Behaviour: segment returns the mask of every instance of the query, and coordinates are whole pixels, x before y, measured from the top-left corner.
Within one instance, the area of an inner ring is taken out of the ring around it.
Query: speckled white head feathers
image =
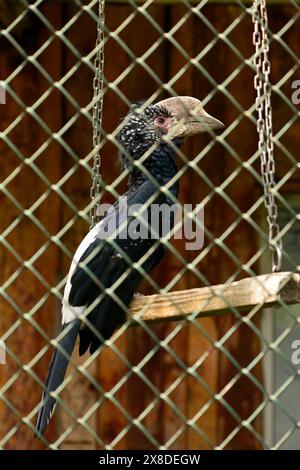
[[[187,96],[181,96],[179,97],[172,97],[146,107],[142,105],[133,105],[124,120],[122,128],[117,137],[124,150],[121,156],[126,167],[130,159],[134,159],[138,158],[145,153],[150,146],[161,140],[162,136],[166,136],[173,140],[177,138],[183,138],[207,131],[224,127],[222,122],[211,116],[204,109],[200,100]]]

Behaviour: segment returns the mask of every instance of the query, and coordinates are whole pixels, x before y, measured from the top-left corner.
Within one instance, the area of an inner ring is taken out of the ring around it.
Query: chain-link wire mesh
[[[163,262],[149,275],[138,265],[145,279],[140,291],[144,294],[160,294],[161,303],[169,292],[180,291],[181,304],[169,297],[169,317],[185,317],[179,322],[162,321],[156,325],[145,320],[151,298],[136,297],[135,325],[130,317],[96,353],[82,357],[75,351],[65,381],[57,392],[58,405],[48,430],[40,441],[33,438],[34,425],[52,349],[59,329],[62,294],[71,260],[77,246],[89,229],[91,170],[94,153],[92,146],[93,81],[98,0],[20,0],[0,3],[1,41],[1,80],[7,96],[1,107],[1,169],[0,200],[1,308],[0,333],[6,352],[6,363],[0,366],[0,444],[2,448],[131,449],[241,449],[300,448],[300,418],[297,403],[299,372],[299,315],[297,306],[290,305],[289,295],[279,295],[271,302],[276,275],[258,276],[271,270],[256,126],[251,5],[240,2],[178,1],[106,2],[103,137],[100,144],[103,200],[114,203],[125,190],[129,171],[119,171],[116,134],[131,103],[143,99],[152,104],[168,96],[187,95],[198,97],[208,111],[226,124],[225,130],[191,138],[176,154],[179,168],[175,178],[182,185],[178,203],[204,206],[204,247],[186,251],[184,239],[166,240],[167,254]],[[296,272],[300,263],[299,221],[298,104],[297,85],[300,49],[298,34],[300,9],[297,1],[269,4],[271,77],[276,169],[275,198],[279,206],[280,236],[283,240],[283,271]],[[213,296],[203,300],[200,308],[187,307],[203,286]],[[228,302],[227,290],[242,278],[251,278],[237,288]],[[296,284],[291,303],[300,302]],[[216,307],[211,298],[224,301],[222,309]]]

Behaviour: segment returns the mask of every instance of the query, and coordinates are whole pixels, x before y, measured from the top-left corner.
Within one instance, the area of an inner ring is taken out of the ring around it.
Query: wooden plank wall
[[[40,179],[28,164],[23,164],[8,145],[0,141],[0,176],[2,181],[13,172],[17,174],[7,187],[25,210],[45,193],[46,197],[35,211],[35,215],[47,229],[45,234],[0,191],[0,231],[5,230],[17,217],[21,220],[6,238],[25,262],[45,244],[45,249],[34,265],[44,278],[45,286],[0,243],[0,283],[4,283],[17,269],[21,270],[6,291],[21,312],[28,313],[47,292],[47,285],[53,286],[67,273],[70,258],[48,239],[69,223],[70,227],[62,239],[71,254],[89,227],[57,194],[56,190]],[[213,395],[222,391],[238,372],[226,355],[213,345],[237,322],[232,314],[223,318],[198,320],[199,328],[189,323],[182,324],[180,330],[170,345],[184,363],[191,367],[198,361],[197,372],[207,387],[191,376],[183,378],[169,396],[187,419],[192,419],[201,410],[201,415],[194,423],[201,429],[198,433],[179,418],[166,403],[160,400],[143,420],[143,424],[160,445],[166,444],[180,428],[180,432],[170,448],[204,449],[219,445],[235,428],[238,424],[224,406],[213,399]],[[14,373],[18,378],[5,393],[5,398],[13,404],[15,412],[24,417],[38,404],[41,389],[20,366],[29,362],[45,346],[45,341],[35,328],[1,295],[0,335],[4,334],[17,320],[23,320],[6,343],[20,362],[9,357],[7,366],[0,366],[0,385],[4,386]],[[237,279],[245,274],[240,267],[252,258],[258,247],[258,238],[246,221],[240,222],[224,241],[240,261],[238,265],[222,250],[215,245],[197,266],[211,284],[224,282],[231,276]],[[70,176],[61,188],[77,209],[83,209],[89,201],[89,174],[81,165],[74,166],[75,159],[52,138],[38,157],[35,163],[53,185],[58,183],[61,177],[70,171]],[[191,169],[185,172],[181,187],[181,202],[198,204],[210,193],[211,197],[205,209],[206,228],[217,238],[237,219],[238,214]],[[11,449],[44,447],[6,404],[0,399],[0,440],[15,426],[15,431],[3,447]],[[142,370],[162,394],[184,371],[169,353],[160,348]],[[240,377],[222,396],[243,419],[247,419],[262,401],[261,391],[246,377]],[[114,404],[106,400],[88,421],[106,445],[115,439],[129,422]],[[132,418],[137,418],[156,396],[138,376],[133,374],[115,395]],[[216,143],[198,166],[217,188],[240,164],[221,144]],[[25,156],[29,159],[50,136],[27,113],[8,136]],[[222,83],[240,64],[240,60],[225,43],[218,40],[201,62],[217,83]],[[55,88],[36,111],[55,133],[79,111]],[[106,349],[89,368],[105,391],[110,391],[128,371],[127,366],[112,350]],[[60,80],[79,60],[57,37],[40,56],[39,61],[54,80]],[[186,64],[185,58],[165,39],[146,62],[162,81],[166,83]],[[245,368],[261,350],[260,340],[245,323],[225,343],[226,350]],[[99,394],[86,378],[77,373],[62,395],[68,407],[81,416],[99,399]],[[27,106],[31,106],[50,86],[34,67],[28,63],[10,84]],[[137,57],[145,53],[160,35],[140,13],[120,35]],[[174,36],[191,57],[195,57],[214,37],[209,28],[193,15]],[[246,169],[242,169],[225,190],[241,211],[247,211],[261,193],[261,189]],[[133,365],[137,365],[156,344],[144,330],[135,328],[122,335],[115,344]],[[132,101],[147,97],[158,89],[158,85],[138,63],[118,87]],[[91,150],[91,130],[89,121],[81,113],[72,126],[67,129],[63,137],[74,153],[81,159]],[[15,35],[28,55],[34,53],[50,35],[35,15],[29,15]],[[178,94],[203,98],[215,88],[197,68],[191,65],[173,87]],[[245,117],[227,139],[242,161],[248,159],[257,146],[255,126]],[[63,86],[83,108],[91,99],[92,72],[82,62]],[[83,56],[92,49],[95,38],[95,24],[85,12],[66,34]],[[106,77],[111,83],[130,65],[131,59],[114,39],[110,37],[106,49]],[[227,88],[243,109],[248,109],[254,101],[251,70],[245,66]],[[33,317],[51,338],[55,336],[59,319],[57,300],[51,293]],[[222,33],[240,14],[239,7],[214,5],[203,8],[203,15]],[[151,5],[147,11],[165,31],[178,23],[187,10],[182,6]],[[112,132],[128,108],[111,88],[105,98],[104,125],[107,132]],[[244,17],[229,37],[246,59],[252,54],[252,25],[249,17]],[[73,3],[46,2],[42,10],[57,30],[77,11]],[[208,110],[229,125],[240,113],[219,89],[209,103]],[[150,449],[154,446],[139,429],[133,425],[114,446],[119,449]],[[102,448],[100,444],[79,424],[63,442],[61,448]],[[2,37],[1,79],[8,77],[23,59]],[[174,256],[169,255],[153,276],[164,287],[183,266]],[[119,172],[115,148],[107,143],[103,151],[103,173],[105,181],[111,183]],[[251,432],[241,427],[226,449],[256,449],[262,446]],[[107,26],[113,32],[132,12],[131,6],[107,5]],[[274,43],[273,62],[273,80],[278,80],[292,64],[292,60]],[[67,413],[58,410],[46,436],[53,443],[72,422]],[[7,128],[23,109],[10,96],[7,104],[1,108],[1,131]],[[291,7],[270,7],[271,24],[275,31],[293,14]],[[277,131],[290,114],[286,104],[275,95],[275,127]],[[206,135],[190,140],[183,149],[187,156],[193,157],[210,141]],[[294,154],[298,148],[299,124],[284,137],[284,142]],[[179,324],[166,324],[150,327],[160,340],[165,339]],[[199,280],[187,271],[174,288],[178,289],[199,286]],[[50,356],[50,350],[34,364],[34,370],[43,381]],[[299,32],[293,27],[285,38],[299,56]],[[190,262],[198,253],[184,251],[184,242],[176,241],[176,247]],[[290,164],[279,151],[279,174],[284,174]],[[262,414],[253,423],[258,432],[262,433]],[[251,371],[262,381],[261,362]],[[259,326],[259,315],[255,315],[254,322]],[[152,292],[145,284],[142,292]],[[77,364],[84,362],[75,355]],[[119,185],[118,192],[124,190],[124,185]]]

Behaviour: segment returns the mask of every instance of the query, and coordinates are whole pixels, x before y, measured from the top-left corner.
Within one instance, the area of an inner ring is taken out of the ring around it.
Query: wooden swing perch
[[[240,312],[250,310],[256,306],[266,307],[279,306],[283,304],[295,304],[300,303],[300,274],[289,272],[280,272],[242,279],[233,283],[171,292],[167,294],[158,294],[146,296],[141,295],[134,298],[131,305],[131,312],[133,324],[137,324],[135,320],[137,317],[147,322],[176,321],[188,318],[193,313],[195,318],[221,315],[232,312],[235,309]]]

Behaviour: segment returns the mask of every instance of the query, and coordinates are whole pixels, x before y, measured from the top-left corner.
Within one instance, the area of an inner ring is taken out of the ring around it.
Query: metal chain
[[[253,42],[255,46],[255,53],[254,60],[256,72],[254,84],[257,93],[256,100],[256,109],[258,114],[257,129],[259,140],[258,146],[261,158],[261,171],[264,193],[265,206],[267,210],[267,219],[269,231],[269,244],[270,248],[273,252],[272,261],[272,272],[280,271],[282,262],[282,240],[278,238],[280,230],[277,220],[278,210],[274,195],[275,181],[275,166],[272,121],[271,93],[270,74],[271,67],[269,57],[268,19],[266,5],[266,0],[254,0],[253,7],[252,17],[254,25]]]
[[[95,74],[93,82],[93,113],[92,117],[93,133],[93,141],[94,155],[92,171],[92,184],[90,193],[92,204],[90,212],[91,228],[96,224],[99,218],[98,211],[100,200],[101,183],[102,183],[100,170],[101,164],[101,157],[99,149],[101,138],[102,121],[103,99],[104,77],[104,35],[105,13],[105,0],[99,0],[98,15],[96,49],[96,54],[94,62],[94,68]]]

